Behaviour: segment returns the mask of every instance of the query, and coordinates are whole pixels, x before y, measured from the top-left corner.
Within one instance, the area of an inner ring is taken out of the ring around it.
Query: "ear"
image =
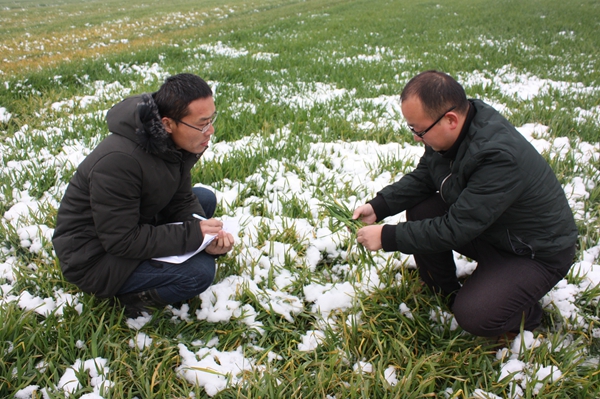
[[[172,128],[174,124],[174,121],[171,119],[167,117],[162,117],[161,120],[166,131],[170,134],[172,134]]]
[[[460,118],[458,114],[454,112],[451,111],[446,114],[444,118],[448,121],[450,129],[455,129],[459,126]]]

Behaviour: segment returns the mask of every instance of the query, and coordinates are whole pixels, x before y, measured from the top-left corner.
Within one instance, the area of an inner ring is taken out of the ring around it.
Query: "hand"
[[[213,241],[207,246],[205,250],[208,254],[215,255],[220,255],[224,254],[228,252],[232,249],[234,243],[234,239],[231,234],[222,230],[217,233],[217,237],[215,237]]]
[[[373,251],[377,250],[382,249],[382,244],[381,237],[383,225],[374,225],[372,226],[366,226],[362,228],[357,231],[357,242],[363,245],[367,249]]]
[[[363,222],[367,224],[372,224],[377,221],[377,217],[373,208],[371,204],[364,204],[357,208],[352,215],[352,219],[359,219]]]
[[[208,234],[212,235],[216,234],[220,231],[222,230],[223,224],[221,221],[214,219],[210,219],[204,220],[199,222],[200,224],[201,231],[203,235],[203,236]]]

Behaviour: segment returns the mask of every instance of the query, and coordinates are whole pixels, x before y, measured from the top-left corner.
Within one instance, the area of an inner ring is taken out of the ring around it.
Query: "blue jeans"
[[[175,264],[151,260],[143,261],[128,278],[118,292],[116,296],[155,289],[159,297],[165,302],[170,304],[186,300],[198,295],[204,291],[212,284],[216,272],[215,257],[202,251],[181,264]],[[194,186],[193,191],[203,208],[207,217],[212,217],[216,208],[217,203],[215,194],[210,190]]]

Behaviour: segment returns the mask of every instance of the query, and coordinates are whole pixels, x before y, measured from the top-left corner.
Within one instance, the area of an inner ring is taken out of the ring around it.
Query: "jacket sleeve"
[[[90,204],[97,235],[104,249],[109,253],[118,257],[141,260],[160,256],[179,255],[196,249],[200,246],[203,237],[197,220],[186,221],[179,224],[164,225],[156,226],[140,223],[140,210],[142,187],[142,169],[136,159],[125,153],[112,153],[99,160],[90,171],[89,176]]]
[[[373,200],[369,201],[373,207],[379,221],[388,216],[397,214],[412,207],[434,194],[437,190],[430,176],[425,159],[425,155],[423,155],[415,169],[402,177],[396,182],[382,189]]]
[[[430,253],[459,248],[476,238],[497,220],[507,208],[513,204],[523,191],[523,175],[526,171],[520,170],[518,164],[515,160],[513,155],[505,151],[496,151],[479,154],[477,165],[474,169],[464,189],[455,202],[451,205],[447,214],[441,217],[416,221],[407,222],[398,224],[395,229],[397,250],[407,253]]]

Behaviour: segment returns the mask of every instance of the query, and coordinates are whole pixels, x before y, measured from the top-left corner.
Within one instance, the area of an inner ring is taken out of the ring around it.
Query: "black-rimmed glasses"
[[[437,119],[426,129],[420,132],[415,131],[412,126],[408,125],[408,127],[412,133],[420,138],[424,138],[422,137],[429,131],[439,122],[440,122],[445,115],[456,108],[456,106],[453,106],[445,112]]]
[[[201,132],[203,134],[205,134],[208,130],[214,123],[218,116],[217,112],[215,112],[203,127],[200,128],[187,123],[177,119],[172,119],[175,121],[179,123],[181,123],[191,128]]]

